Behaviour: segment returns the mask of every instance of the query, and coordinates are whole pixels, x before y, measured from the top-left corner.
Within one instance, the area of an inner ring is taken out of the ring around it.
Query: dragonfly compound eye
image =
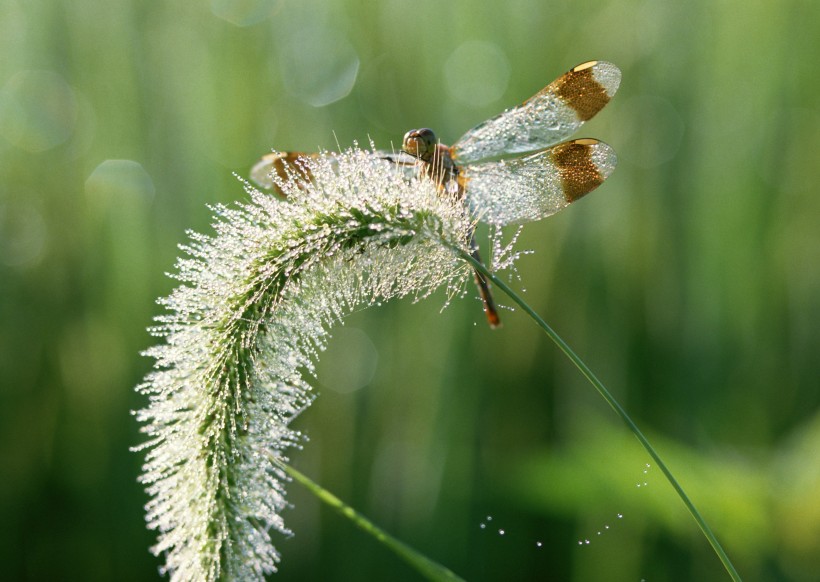
[[[405,134],[403,142],[403,149],[406,153],[423,160],[428,160],[433,154],[436,148],[437,140],[434,132],[428,128],[422,128],[409,131]]]

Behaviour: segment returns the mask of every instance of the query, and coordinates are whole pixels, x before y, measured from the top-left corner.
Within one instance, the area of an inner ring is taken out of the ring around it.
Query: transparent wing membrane
[[[620,70],[613,64],[602,61],[591,61],[576,67],[554,81],[520,106],[508,110],[468,131],[453,147],[453,154],[457,163],[466,163],[499,156],[504,154],[528,152],[544,148],[568,138],[584,123],[604,107],[616,92],[621,78]]]
[[[465,181],[467,201],[473,215],[483,222],[500,226],[538,220],[559,211],[601,184],[614,170],[617,160],[613,150],[605,143],[592,139],[580,139],[562,143],[548,149],[524,157],[472,165],[464,168],[461,175]]]

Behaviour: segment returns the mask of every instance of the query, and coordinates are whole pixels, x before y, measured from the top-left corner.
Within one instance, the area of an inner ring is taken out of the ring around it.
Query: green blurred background
[[[209,232],[208,204],[247,198],[231,172],[243,173],[270,148],[312,150],[372,140],[381,148],[397,147],[406,129],[428,125],[450,143],[471,126],[531,95],[562,72],[587,59],[611,60],[625,74],[618,97],[577,135],[603,138],[619,152],[620,167],[600,190],[558,216],[527,227],[518,246],[536,250],[518,263],[527,299],[572,344],[648,432],[747,580],[817,580],[820,566],[820,204],[818,192],[820,11],[813,0],[754,3],[736,1],[604,1],[408,2],[221,0],[182,2],[0,0],[0,580],[151,580],[159,578],[141,508],[147,498],[136,481],[142,459],[127,448],[142,441],[130,412],[144,403],[132,390],[151,365],[137,354],[153,342],[145,330],[174,283],[168,278],[187,228]],[[355,313],[337,331],[319,367],[318,400],[297,422],[312,438],[293,464],[393,533],[470,580],[724,580],[727,575],[660,473],[593,390],[522,313],[504,310],[504,329],[489,331],[473,289],[441,313],[443,293],[418,304],[405,301]],[[415,580],[417,576],[385,549],[294,485],[286,518],[296,536],[275,541],[284,555],[277,580]]]

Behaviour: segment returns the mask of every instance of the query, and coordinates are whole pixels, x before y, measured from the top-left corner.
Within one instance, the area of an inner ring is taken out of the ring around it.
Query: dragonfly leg
[[[488,281],[484,275],[478,271],[474,269],[474,278],[480,294],[489,326],[493,329],[501,327],[500,319],[493,300]],[[480,263],[482,262],[479,253],[478,246],[475,241],[474,232],[471,236],[471,256]]]

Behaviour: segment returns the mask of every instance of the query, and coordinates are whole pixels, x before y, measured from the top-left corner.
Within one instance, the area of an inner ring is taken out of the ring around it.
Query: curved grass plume
[[[289,424],[314,398],[304,377],[313,373],[313,363],[325,344],[328,327],[354,308],[397,296],[422,297],[445,285],[453,293],[460,289],[470,268],[453,253],[452,247],[467,249],[470,222],[460,202],[440,197],[431,181],[400,176],[389,163],[358,149],[309,161],[312,182],[296,174],[278,184],[289,200],[285,202],[246,186],[251,201],[234,207],[215,206],[215,236],[193,234],[174,275],[181,283],[161,304],[168,310],[151,331],[164,341],[145,352],[157,361],[138,390],[149,397],[149,406],[135,413],[147,437],[143,481],[151,498],[147,506],[147,524],[159,534],[153,553],[166,556],[164,570],[175,580],[263,580],[280,559],[268,532],[289,533],[283,521],[286,476],[277,462],[287,461],[287,451],[304,440]]]

